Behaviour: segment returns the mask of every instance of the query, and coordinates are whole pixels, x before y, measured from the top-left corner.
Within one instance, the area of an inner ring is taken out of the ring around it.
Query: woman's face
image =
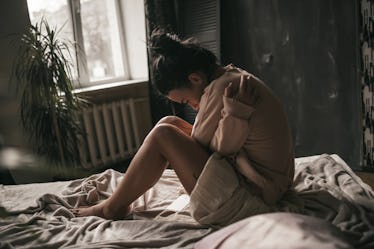
[[[194,110],[198,110],[201,97],[203,95],[205,87],[206,87],[208,83],[206,79],[203,74],[197,73],[191,73],[188,78],[191,84],[190,87],[174,89],[170,91],[166,98],[170,99],[172,101],[183,104],[187,104],[193,108]]]

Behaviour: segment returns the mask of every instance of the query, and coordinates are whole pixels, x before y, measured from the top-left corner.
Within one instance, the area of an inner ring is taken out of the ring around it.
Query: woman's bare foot
[[[107,219],[115,220],[119,220],[125,218],[130,212],[131,211],[130,207],[119,209],[114,210],[114,209],[109,207],[105,201],[100,203],[93,206],[76,208],[71,210],[76,217],[95,216],[101,217]]]

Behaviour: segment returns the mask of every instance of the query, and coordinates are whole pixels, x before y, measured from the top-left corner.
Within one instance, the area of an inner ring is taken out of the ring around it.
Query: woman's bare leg
[[[159,121],[157,124],[157,125],[162,124],[170,124],[175,126],[185,133],[186,134],[190,136],[192,131],[192,125],[186,121],[176,116],[166,116],[159,120]]]
[[[202,170],[206,162],[209,157],[209,153],[191,137],[187,135],[174,125],[159,123],[148,135],[137,153],[130,164],[128,169],[119,185],[110,198],[99,204],[88,208],[79,208],[72,211],[78,216],[84,216],[95,215],[110,219],[119,219],[124,217],[129,211],[129,205],[150,188],[159,180],[166,166],[167,162],[171,164],[182,184],[188,193],[191,193]]]

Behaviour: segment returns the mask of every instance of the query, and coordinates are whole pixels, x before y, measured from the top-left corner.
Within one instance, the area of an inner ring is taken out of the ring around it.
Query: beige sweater
[[[294,172],[294,153],[291,134],[286,114],[281,103],[268,87],[256,77],[241,69],[230,65],[225,67],[226,71],[223,75],[211,82],[205,89],[200,102],[200,108],[193,127],[192,135],[199,143],[213,151],[233,159],[239,172],[246,177],[253,193],[260,195],[267,204],[274,204],[283,195],[292,184]],[[250,82],[257,90],[259,101],[252,107],[245,104],[224,96],[224,91],[230,82],[240,81],[240,74],[250,75]]]

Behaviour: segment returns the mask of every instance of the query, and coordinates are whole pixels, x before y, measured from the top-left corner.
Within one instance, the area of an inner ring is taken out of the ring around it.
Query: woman
[[[200,223],[215,226],[224,226],[251,215],[272,211],[272,208],[292,184],[294,164],[294,158],[291,135],[286,116],[281,104],[268,87],[254,76],[232,65],[224,67],[217,65],[215,56],[209,51],[199,46],[190,39],[182,41],[175,35],[156,30],[151,37],[150,46],[153,56],[152,68],[154,85],[157,90],[172,101],[188,105],[199,111],[193,126],[178,117],[169,116],[161,119],[148,135],[130,164],[122,180],[112,196],[103,202],[92,207],[75,209],[74,213],[78,216],[95,215],[110,219],[121,219],[131,211],[129,205],[155,184],[168,164],[172,166],[185,189],[191,195],[190,206],[192,215]]]

